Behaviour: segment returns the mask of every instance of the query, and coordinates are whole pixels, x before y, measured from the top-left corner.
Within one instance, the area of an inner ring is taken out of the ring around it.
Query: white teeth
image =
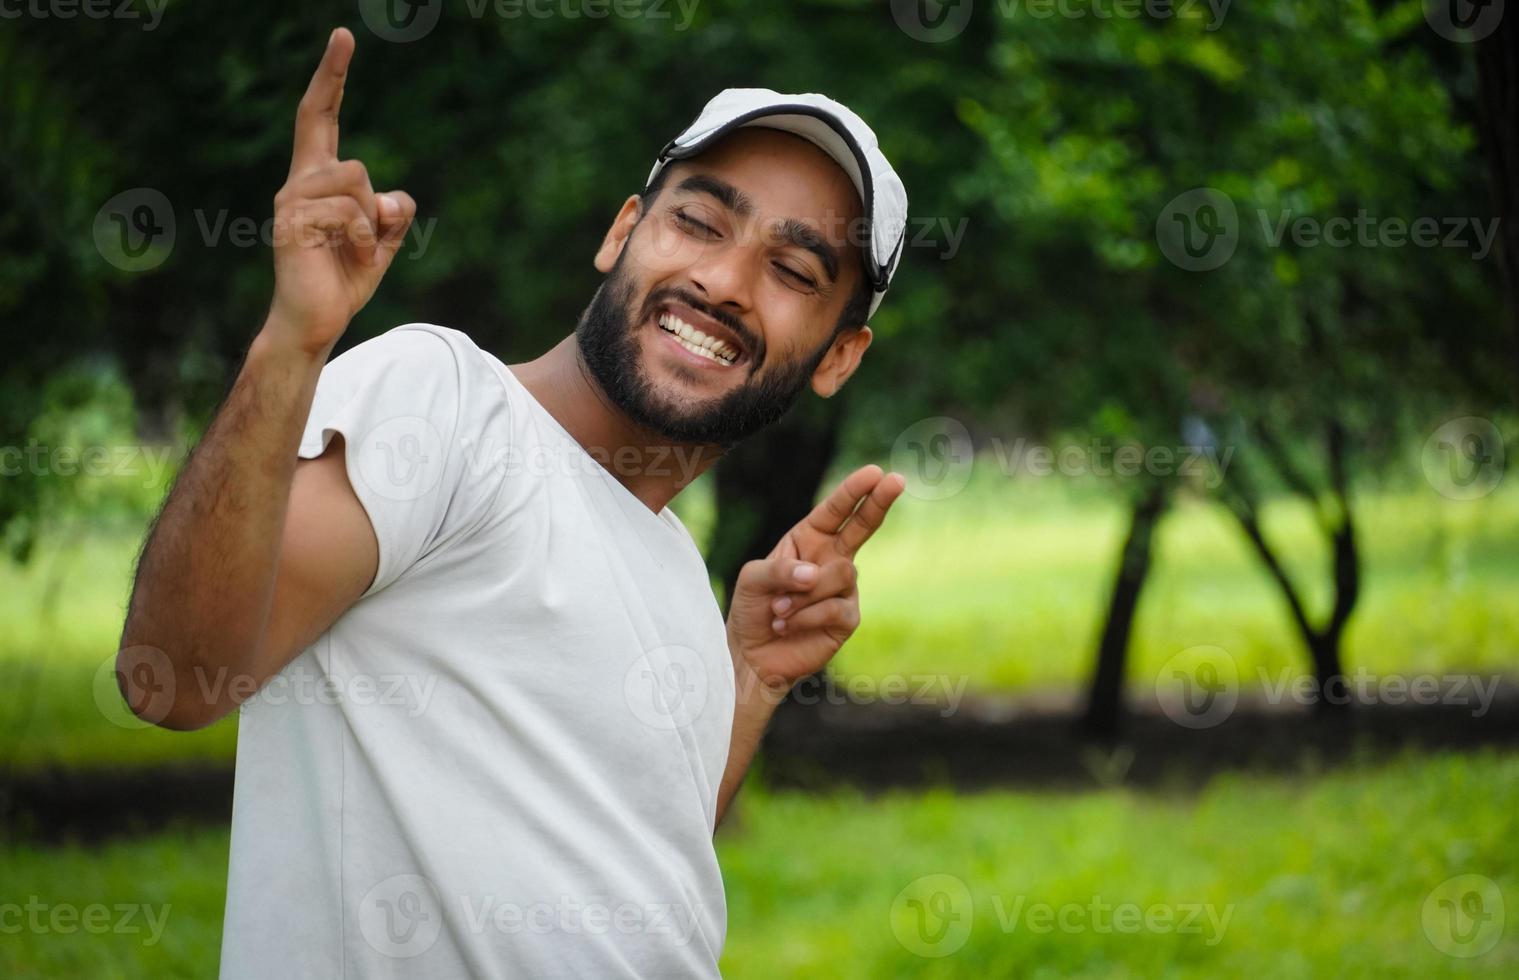
[[[730,364],[737,360],[738,351],[724,341],[705,334],[672,314],[664,313],[657,318],[658,326],[675,335],[682,345],[693,352],[723,364]]]

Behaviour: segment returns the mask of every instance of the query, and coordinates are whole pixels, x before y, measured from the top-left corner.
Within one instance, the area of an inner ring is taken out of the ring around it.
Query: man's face
[[[636,423],[675,442],[729,447],[778,420],[810,381],[821,394],[831,394],[851,373],[869,340],[869,330],[847,329],[833,342],[835,324],[864,275],[859,259],[860,205],[853,183],[833,159],[805,139],[771,129],[741,129],[693,160],[671,164],[662,190],[643,207],[629,199],[597,257],[597,267],[608,274],[577,326],[576,337],[584,360],[612,401]]]

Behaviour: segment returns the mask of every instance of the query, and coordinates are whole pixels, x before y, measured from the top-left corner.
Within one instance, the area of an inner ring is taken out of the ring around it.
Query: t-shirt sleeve
[[[492,392],[479,390],[478,377],[462,363],[456,346],[433,328],[405,325],[361,343],[332,360],[323,368],[298,450],[300,458],[320,457],[336,434],[343,436],[347,476],[370,520],[378,542],[378,569],[365,597],[388,586],[441,543],[492,493],[478,467],[472,466],[469,451],[486,419],[479,402]]]

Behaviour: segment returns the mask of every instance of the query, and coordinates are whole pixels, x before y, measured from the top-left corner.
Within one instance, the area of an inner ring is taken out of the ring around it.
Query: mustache
[[[657,306],[669,300],[678,301],[724,325],[733,332],[751,353],[754,364],[758,364],[762,359],[762,342],[743,323],[739,318],[727,311],[716,308],[688,291],[679,287],[665,287],[652,292],[646,301],[645,309],[638,322],[645,321]]]

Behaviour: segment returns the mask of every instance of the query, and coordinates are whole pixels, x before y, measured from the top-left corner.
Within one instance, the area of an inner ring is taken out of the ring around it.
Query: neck
[[[572,333],[538,358],[508,368],[558,423],[597,461],[643,503],[657,513],[723,455],[719,446],[676,443],[632,422],[608,397],[583,361],[576,338]]]

